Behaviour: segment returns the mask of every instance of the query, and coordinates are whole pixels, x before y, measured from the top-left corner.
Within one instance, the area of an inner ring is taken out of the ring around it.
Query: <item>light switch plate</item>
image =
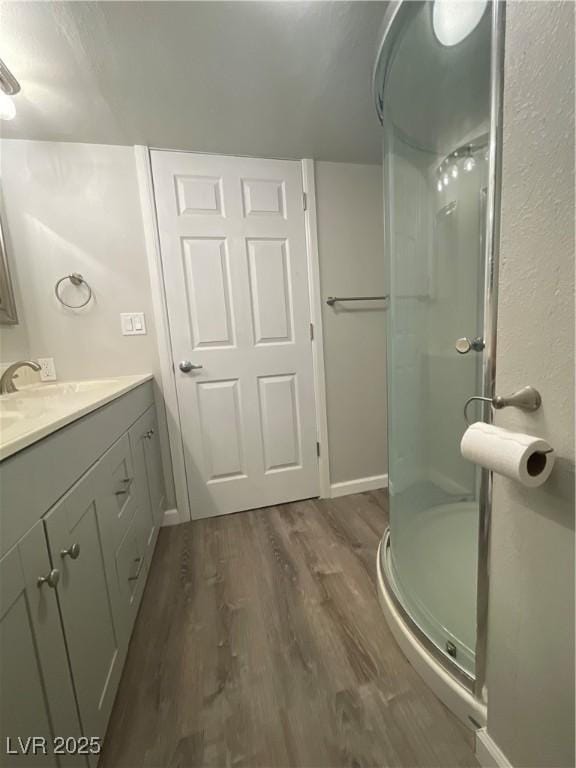
[[[37,358],[37,362],[41,367],[39,374],[40,376],[40,380],[44,382],[49,381],[54,381],[57,379],[55,367],[54,360],[53,358]]]
[[[120,317],[121,319],[121,329],[123,335],[146,335],[146,330],[145,317],[143,312],[139,312],[135,313],[121,313]]]

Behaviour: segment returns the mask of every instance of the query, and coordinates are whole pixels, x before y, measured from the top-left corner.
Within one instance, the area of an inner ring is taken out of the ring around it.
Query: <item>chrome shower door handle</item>
[[[478,351],[482,351],[485,345],[484,341],[481,337],[477,337],[473,339],[470,339],[467,337],[458,338],[455,344],[456,351],[460,354],[467,354],[471,350]]]
[[[187,373],[191,372],[193,370],[203,369],[203,366],[199,364],[194,364],[188,360],[184,360],[179,363],[179,368],[182,372]]]

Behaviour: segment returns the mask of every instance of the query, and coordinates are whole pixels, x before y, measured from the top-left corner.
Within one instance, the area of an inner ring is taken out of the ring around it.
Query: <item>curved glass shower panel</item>
[[[429,639],[472,678],[476,637],[476,584],[479,508],[479,474],[474,466],[461,458],[459,445],[465,426],[462,411],[467,397],[481,393],[482,353],[480,348],[461,355],[454,346],[458,338],[478,339],[483,333],[484,239],[489,121],[490,13],[481,3],[476,3],[475,27],[462,39],[450,46],[440,41],[434,25],[434,3],[408,3],[388,61],[380,95],[383,117],[387,254],[390,301],[388,357],[389,399],[390,547],[384,565],[401,604]]]

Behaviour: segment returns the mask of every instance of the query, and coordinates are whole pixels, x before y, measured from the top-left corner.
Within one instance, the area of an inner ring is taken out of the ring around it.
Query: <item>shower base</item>
[[[449,709],[468,727],[475,730],[486,725],[486,704],[475,697],[471,690],[472,677],[453,665],[449,671],[448,665],[441,662],[437,647],[414,620],[404,606],[395,582],[391,565],[389,540],[390,532],[388,528],[380,544],[377,556],[378,591],[380,602],[388,624],[397,642],[412,665],[424,680]]]
[[[455,664],[465,678],[473,682],[475,671],[478,524],[479,510],[477,501],[458,500],[450,503],[438,504],[411,515],[407,509],[402,518],[402,525],[394,528],[393,541],[389,554],[389,580],[403,607],[442,653],[446,653],[449,667]]]

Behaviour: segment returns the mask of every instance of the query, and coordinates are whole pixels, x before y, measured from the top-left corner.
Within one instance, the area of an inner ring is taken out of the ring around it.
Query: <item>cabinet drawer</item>
[[[99,463],[99,492],[102,498],[102,503],[100,511],[100,524],[108,545],[115,551],[120,544],[135,514],[137,503],[136,481],[129,440],[127,432],[104,454]]]
[[[118,584],[118,590],[121,596],[124,614],[128,625],[127,629],[130,634],[137,612],[145,583],[147,568],[146,550],[143,545],[137,524],[136,518],[130,526],[115,554],[116,573]]]

